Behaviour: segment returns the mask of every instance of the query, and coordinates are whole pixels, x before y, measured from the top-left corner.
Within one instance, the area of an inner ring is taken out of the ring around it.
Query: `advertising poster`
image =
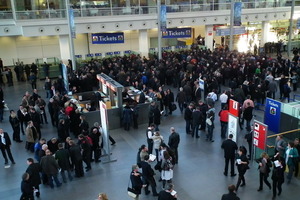
[[[253,145],[262,150],[265,150],[266,148],[266,142],[268,127],[267,125],[255,120],[254,121],[253,141]]]
[[[280,129],[280,124],[281,106],[281,102],[275,100],[270,98],[267,98],[266,101],[265,110],[264,123],[269,126],[267,128],[275,133],[279,133]]]
[[[235,2],[234,5],[234,26],[240,26],[242,24],[241,21],[242,6],[242,2]]]
[[[229,104],[229,113],[235,116],[235,117],[239,117],[239,103],[236,101],[232,99],[230,99]]]
[[[160,18],[161,16],[160,20],[161,24],[160,22],[161,27],[161,31],[164,32],[166,31],[167,27],[167,18],[166,5],[161,5],[161,9]]]
[[[229,113],[228,124],[228,135],[230,134],[234,135],[233,136],[232,140],[236,142],[237,140],[237,131],[238,121],[238,117],[236,117],[233,115]]]

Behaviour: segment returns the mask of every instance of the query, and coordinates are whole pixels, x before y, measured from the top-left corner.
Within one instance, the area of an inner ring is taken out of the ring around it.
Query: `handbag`
[[[131,187],[133,186],[129,187],[130,181],[130,179],[129,179],[127,191],[128,191],[128,195],[133,198],[135,199],[138,195],[136,190],[133,188]]]
[[[127,191],[128,189],[128,195],[133,198],[136,198],[137,196],[136,191],[132,188],[128,187]]]
[[[210,127],[212,124],[211,118],[207,118],[206,121],[206,122]]]
[[[175,105],[174,102],[171,106],[171,110],[174,111],[177,109],[176,103]]]

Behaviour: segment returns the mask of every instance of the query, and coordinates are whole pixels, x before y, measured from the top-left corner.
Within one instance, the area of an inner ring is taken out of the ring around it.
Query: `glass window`
[[[7,11],[11,10],[11,5],[10,0],[0,0],[0,11]]]

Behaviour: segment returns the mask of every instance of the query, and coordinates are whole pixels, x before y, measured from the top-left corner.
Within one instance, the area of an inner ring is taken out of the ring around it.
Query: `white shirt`
[[[223,103],[227,103],[228,97],[224,92],[223,94],[221,94],[219,98],[220,98],[220,102]]]
[[[210,98],[214,100],[212,101],[217,101],[217,95],[213,92],[212,92],[208,94],[208,98]]]
[[[0,133],[1,139],[2,144],[6,145],[6,141],[5,140],[3,132],[1,135]]]

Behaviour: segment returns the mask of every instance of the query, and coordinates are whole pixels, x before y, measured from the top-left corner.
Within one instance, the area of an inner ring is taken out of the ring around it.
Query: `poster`
[[[266,101],[265,109],[264,122],[267,126],[268,124],[268,129],[274,132],[275,133],[279,133],[280,129],[280,124],[281,106],[281,102],[275,100],[270,98],[267,98]]]
[[[235,2],[234,5],[234,26],[240,26],[242,24],[241,21],[242,4],[242,2]]]
[[[238,117],[236,117],[233,115],[229,113],[228,124],[228,135],[230,134],[234,135],[233,136],[232,140],[235,142],[237,141],[237,133],[238,121]]]
[[[253,139],[253,145],[262,150],[265,150],[266,148],[266,142],[268,127],[267,125],[255,120],[254,121]]]
[[[232,99],[230,99],[229,104],[229,113],[236,117],[239,117],[239,103],[236,101]]]

